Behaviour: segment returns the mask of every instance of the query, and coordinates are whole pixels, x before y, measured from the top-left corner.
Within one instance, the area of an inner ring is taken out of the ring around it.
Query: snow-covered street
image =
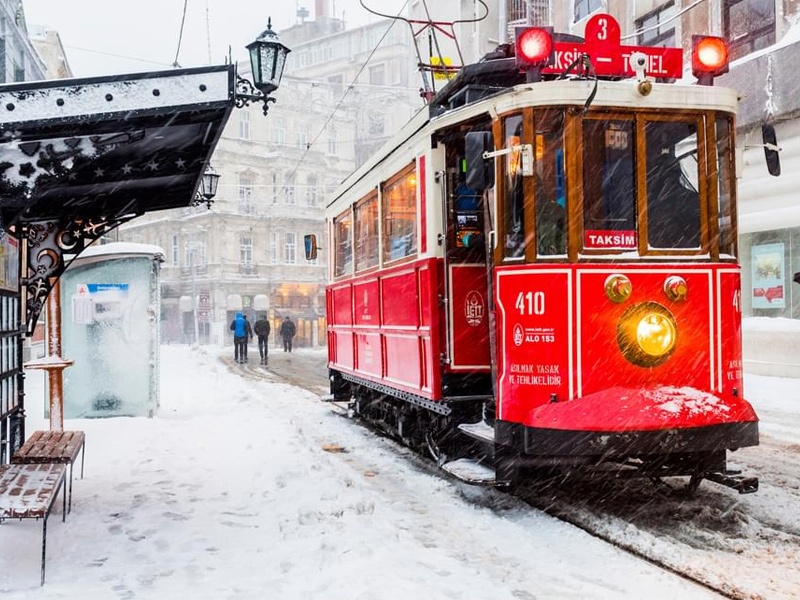
[[[230,371],[214,352],[193,351],[183,345],[162,348],[162,407],[155,418],[66,421],[65,427],[87,432],[86,478],[75,480],[72,512],[63,525],[57,508],[48,528],[47,584],[39,589],[40,527],[32,522],[4,522],[0,539],[0,588],[5,598],[131,598],[433,599],[444,598],[709,598],[715,595],[612,547],[509,496],[488,490],[475,496],[460,485],[421,470],[394,445],[336,415],[306,391],[283,384],[257,381]],[[45,425],[40,408],[44,394],[40,374],[29,374],[27,403],[29,431]]]

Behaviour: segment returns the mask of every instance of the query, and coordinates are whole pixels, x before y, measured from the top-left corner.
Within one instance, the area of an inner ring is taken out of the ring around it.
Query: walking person
[[[237,313],[230,325],[230,330],[233,331],[234,337],[234,349],[235,361],[238,363],[244,363],[246,355],[247,331],[248,325],[242,313]]]
[[[289,316],[287,316],[281,325],[280,330],[280,334],[283,340],[284,348],[284,352],[292,352],[292,339],[296,333],[296,326]]]
[[[265,317],[261,317],[254,323],[254,332],[258,339],[258,346],[262,365],[267,365],[268,361],[268,339],[271,327],[269,322]]]
[[[245,341],[243,347],[243,358],[242,362],[245,363],[248,361],[248,346],[253,336],[253,331],[250,323],[248,320],[246,315],[244,315],[245,327]]]

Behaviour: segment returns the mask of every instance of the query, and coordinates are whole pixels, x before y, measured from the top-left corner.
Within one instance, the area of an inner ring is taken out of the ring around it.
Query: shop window
[[[340,276],[352,273],[353,260],[352,247],[352,229],[351,212],[348,208],[346,211],[334,219],[334,243],[335,247],[334,268],[334,276]]]
[[[504,252],[506,257],[515,258],[523,257],[525,253],[524,208],[524,191],[522,171],[522,153],[517,150],[501,157],[504,182],[503,188],[504,192],[503,221],[504,225]],[[504,118],[504,148],[508,149],[522,144],[523,126],[523,120],[521,114]]]
[[[730,60],[734,60],[745,55],[769,46],[775,42],[776,17],[774,0],[723,0],[723,21],[724,35],[729,41]]]
[[[356,246],[355,267],[356,271],[361,271],[378,265],[379,259],[378,220],[378,211],[377,194],[373,195],[359,202],[355,208],[355,242]]]
[[[384,242],[383,255],[384,261],[388,262],[416,254],[416,196],[417,182],[415,169],[411,168],[395,178],[384,186],[382,195],[383,201],[383,238]]]
[[[699,248],[701,243],[700,228],[701,215],[698,188],[698,163],[697,128],[694,122],[650,121],[645,124],[646,147],[648,244],[650,248],[665,249],[690,249]]]
[[[676,47],[675,34],[675,21],[670,21],[676,15],[676,8],[674,2],[670,2],[659,7],[636,21],[636,30],[641,32],[638,36],[638,41],[639,45],[655,47]]]

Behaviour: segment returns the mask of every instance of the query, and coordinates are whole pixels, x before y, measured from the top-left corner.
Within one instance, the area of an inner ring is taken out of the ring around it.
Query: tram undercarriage
[[[357,377],[342,374],[331,370],[332,401],[347,401],[349,416],[361,419],[419,453],[430,457],[444,470],[459,479],[471,484],[510,487],[522,481],[550,480],[554,478],[611,479],[647,478],[655,482],[665,477],[688,477],[687,491],[694,492],[704,478],[744,494],[758,491],[758,478],[742,476],[739,471],[727,469],[727,450],[746,445],[758,436],[757,422],[733,424],[685,430],[666,430],[617,434],[600,432],[540,430],[495,420],[493,399],[489,397],[459,397],[440,403],[396,397],[397,391]],[[597,449],[601,439],[604,449]]]

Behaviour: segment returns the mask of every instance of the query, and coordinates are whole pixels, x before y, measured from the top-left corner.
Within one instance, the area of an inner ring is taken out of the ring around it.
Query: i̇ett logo
[[[513,330],[513,341],[516,346],[522,346],[524,339],[524,329],[520,324],[516,324]]]

